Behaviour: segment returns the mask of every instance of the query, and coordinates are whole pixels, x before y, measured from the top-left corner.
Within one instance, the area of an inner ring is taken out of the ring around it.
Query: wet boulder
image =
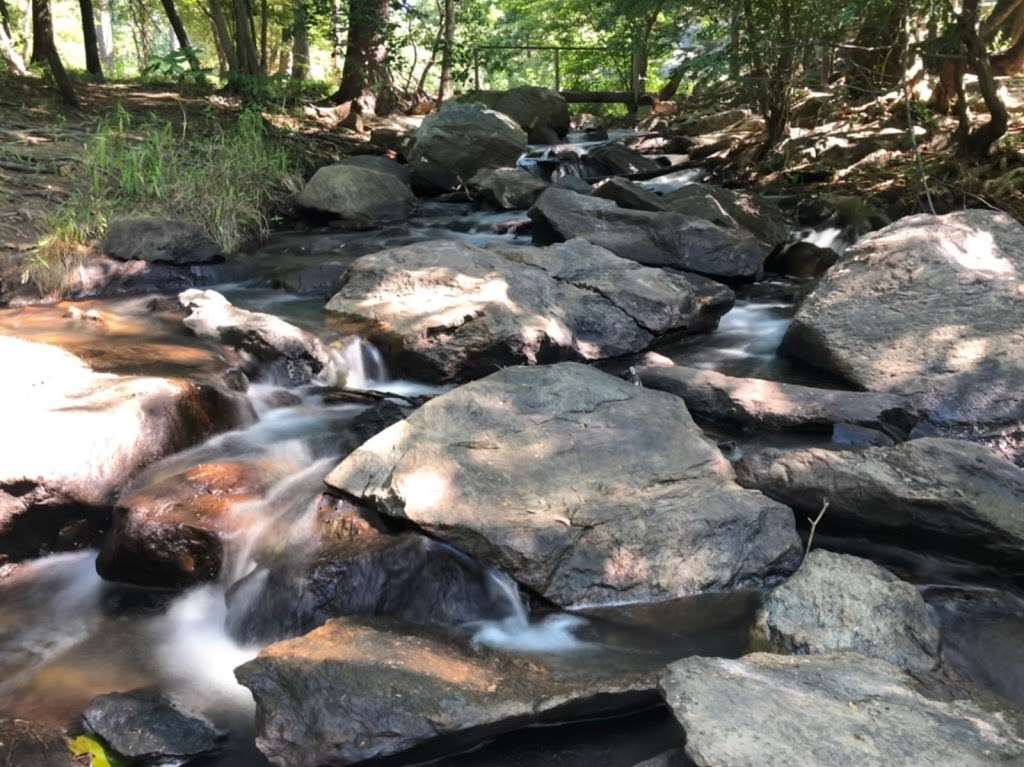
[[[766,449],[746,457],[736,466],[740,483],[786,503],[803,515],[816,515],[826,499],[830,504],[823,522],[825,529],[846,529],[878,541],[907,540],[916,551],[943,552],[985,564],[996,564],[1021,574],[1024,550],[1024,471],[983,446],[957,440],[926,437],[893,446],[848,451]]]
[[[972,767],[1017,763],[1024,759],[1024,742],[1016,731],[1017,724],[968,700],[941,700],[906,673],[884,661],[850,653],[794,657],[756,653],[737,660],[697,657],[680,660],[669,666],[660,683],[664,695],[686,732],[686,753],[696,767],[761,767],[766,764],[811,767],[826,765],[869,767],[916,767],[927,764],[953,764]]]
[[[532,206],[541,193],[547,188],[547,184],[536,176],[520,169],[512,168],[501,168],[497,169],[484,169],[475,174],[466,184],[471,195],[498,209],[509,210],[527,209]]]
[[[649,266],[667,267],[694,272],[714,278],[737,281],[750,281],[761,274],[767,249],[748,233],[719,226],[703,219],[672,212],[657,212],[623,209],[611,200],[577,194],[568,190],[553,188],[544,191],[528,215],[534,222],[534,242],[541,245],[581,237],[618,255]]]
[[[175,219],[145,218],[119,218],[109,224],[102,248],[103,252],[115,259],[123,261],[136,260],[183,265],[200,264],[223,260],[221,247],[198,225]]]
[[[656,172],[664,167],[656,161],[642,155],[617,142],[611,142],[592,148],[587,154],[588,165],[595,166],[600,175],[631,175]]]
[[[256,701],[257,747],[277,767],[317,767],[323,764],[351,764],[407,751],[418,746],[431,747],[434,754],[465,749],[507,731],[548,721],[564,712],[571,716],[594,716],[651,702],[653,681],[645,674],[620,674],[574,662],[548,666],[532,656],[503,654],[470,646],[441,633],[390,622],[339,618],[302,637],[274,644],[234,672],[240,682],[251,690]]]
[[[355,226],[366,227],[403,221],[409,216],[415,205],[415,198],[408,185],[393,174],[352,164],[337,164],[319,168],[295,198],[296,203],[302,208],[332,217]]]
[[[908,217],[865,237],[847,250],[840,265],[829,270],[800,307],[781,345],[783,353],[843,378],[860,389],[919,396],[931,420],[942,433],[982,439],[1006,429],[1021,431],[1024,407],[1024,226],[1005,214],[989,210],[967,210],[940,216],[922,214]]]
[[[111,527],[105,538],[96,562],[97,570],[104,579],[150,587],[182,588],[217,579],[221,573],[227,542],[243,523],[231,514],[233,505],[260,498],[273,477],[273,467],[237,462],[201,464],[132,491],[120,498],[114,511]]]
[[[456,190],[483,168],[513,167],[518,159],[527,149],[527,136],[510,117],[479,104],[448,102],[440,110],[424,119],[416,134],[415,142],[409,154],[409,161],[415,183],[426,188],[442,191]]]
[[[765,269],[770,272],[801,278],[811,278],[820,277],[838,261],[839,256],[833,249],[818,246],[810,242],[800,241],[791,244],[779,249],[771,254],[765,262]]]
[[[611,177],[600,182],[594,186],[593,196],[613,200],[618,205],[623,208],[648,211],[663,212],[668,210],[659,196],[637,184],[621,177]]]
[[[276,641],[306,633],[334,618],[348,616],[393,618],[410,624],[456,627],[479,620],[498,620],[508,617],[514,608],[494,577],[482,565],[450,546],[413,532],[394,534],[383,532],[370,515],[353,509],[351,505],[325,495],[318,505],[318,535],[320,542],[309,556],[295,556],[293,551],[283,552],[234,585],[228,595],[228,629],[237,640],[247,643]]]
[[[767,582],[793,571],[801,553],[791,511],[756,492],[743,491],[735,484],[732,468],[713,443],[705,438],[678,397],[632,385],[582,364],[565,363],[535,367],[511,367],[435,398],[355,451],[327,476],[327,484],[388,516],[405,520],[503,570],[558,605],[569,605],[658,600]]]
[[[184,711],[171,700],[155,689],[146,688],[123,693],[117,692],[98,696],[91,701],[83,714],[83,721],[88,730],[100,737],[113,751],[135,763],[152,764],[178,763],[216,750],[223,735],[209,722],[198,715]]]
[[[786,242],[790,237],[792,227],[782,212],[774,203],[755,193],[736,191],[713,185],[692,183],[664,196],[663,204],[667,209],[709,220],[722,226],[742,229],[754,235],[758,241],[770,247]]]
[[[659,334],[674,330],[686,330],[702,313],[687,280],[653,269],[647,269],[583,242],[522,254],[514,250],[497,252],[454,241],[436,241],[387,250],[358,259],[350,267],[338,291],[325,308],[414,368],[418,375],[448,382],[483,376],[504,365],[521,363],[538,364],[567,359],[602,359],[642,350]]]
[[[569,132],[571,116],[568,104],[560,94],[551,89],[534,86],[521,86],[509,90],[497,97],[493,103],[493,109],[510,117],[527,133],[529,143],[552,143],[551,138],[557,141]]]
[[[820,654],[849,651],[884,660],[908,671],[928,672],[934,670],[939,663],[940,635],[936,620],[916,588],[871,561],[819,549],[810,552],[796,573],[766,596],[756,620],[755,641],[768,649],[789,654]]]
[[[179,302],[190,313],[184,320],[185,326],[196,335],[217,340],[235,349],[243,356],[245,372],[250,375],[262,375],[294,385],[304,384],[316,379],[331,383],[343,384],[346,372],[335,354],[314,335],[273,315],[236,308],[221,294],[212,290],[190,289],[178,295]]]
[[[909,434],[919,416],[912,402],[907,398],[896,395],[824,389],[759,379],[732,377],[714,371],[676,365],[666,358],[653,353],[646,356],[637,370],[642,385],[681,396],[691,413],[716,422],[751,430],[830,429],[840,423],[885,430],[903,436]]]
[[[46,551],[64,550],[93,544],[108,522],[112,496],[146,465],[237,424],[246,417],[232,397],[217,388],[174,379],[95,373],[77,357],[56,347],[0,336],[0,353],[6,362],[5,396],[0,404],[0,419],[7,435],[19,435],[0,448],[0,559],[20,560]]]

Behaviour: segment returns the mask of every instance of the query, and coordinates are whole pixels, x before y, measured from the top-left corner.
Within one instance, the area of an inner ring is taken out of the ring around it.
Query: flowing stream
[[[259,652],[260,644],[238,641],[228,629],[240,612],[261,611],[261,555],[269,545],[300,553],[315,537],[313,529],[323,477],[338,461],[337,446],[365,405],[337,399],[322,385],[289,390],[265,381],[252,386],[247,395],[256,418],[249,424],[155,463],[131,484],[140,487],[201,464],[231,461],[260,465],[275,479],[260,497],[231,509],[240,522],[222,581],[176,593],[105,582],[96,573],[94,551],[57,554],[15,567],[0,582],[0,714],[64,725],[79,715],[92,696],[154,684],[206,714],[232,733],[229,745],[204,765],[257,767],[266,763],[253,746],[252,696],[235,682],[233,669]],[[653,668],[673,658],[696,654],[736,657],[744,653],[760,595],[751,591],[589,611],[585,614],[531,614],[515,583],[503,573],[480,567],[496,618],[469,622],[460,629],[481,643],[513,651],[543,653],[574,663],[620,664],[625,668]],[[281,316],[332,341],[339,338],[324,318],[322,286],[304,284],[299,274],[351,260],[379,247],[444,237],[486,243],[529,244],[527,239],[500,231],[524,215],[483,213],[469,205],[426,202],[408,226],[370,233],[345,233],[327,229],[277,233],[245,259],[252,279],[215,286],[238,306]],[[224,365],[219,347],[187,335],[171,299],[132,298],[83,301],[77,307],[100,314],[103,324],[67,319],[67,305],[0,310],[0,331],[60,345],[88,360],[97,370],[204,378]],[[736,306],[712,334],[675,341],[657,351],[683,363],[736,375],[829,386],[834,384],[795,368],[775,353],[806,284],[777,278],[740,290]],[[651,710],[608,722],[584,722],[507,736],[475,752],[445,759],[451,765],[632,765],[680,743],[679,727],[663,710]],[[1002,664],[1021,666],[1024,605],[1002,592],[976,591],[967,572],[959,589],[933,585],[924,592],[942,617],[951,651],[969,676],[1015,700],[1024,701],[1024,680],[999,674]],[[437,394],[441,389],[402,378],[373,346],[354,338],[342,350],[351,388],[411,397]],[[936,583],[933,572],[896,567],[920,583]],[[650,185],[661,191],[696,176],[688,173]],[[251,585],[229,600],[229,589],[248,578]],[[978,615],[984,618],[982,634],[970,632]]]

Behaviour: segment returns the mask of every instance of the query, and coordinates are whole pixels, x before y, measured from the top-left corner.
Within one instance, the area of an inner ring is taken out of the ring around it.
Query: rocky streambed
[[[551,96],[527,91],[509,96],[509,114],[460,103],[429,117],[402,148],[408,163],[368,155],[319,170],[295,201],[313,223],[227,258],[189,226],[128,218],[114,225],[104,251],[73,277],[74,300],[45,305],[14,294],[0,314],[0,349],[8,363],[0,420],[0,747],[13,764],[60,765],[99,747],[128,764],[180,763],[301,767],[350,764],[568,765],[988,764],[1024,761],[1021,563],[1024,528],[1021,385],[1024,369],[1024,226],[992,210],[906,217],[873,233],[842,229],[841,204],[820,198],[788,209],[752,193],[699,182],[703,171],[667,152],[707,145],[696,136],[558,139],[569,127]]]

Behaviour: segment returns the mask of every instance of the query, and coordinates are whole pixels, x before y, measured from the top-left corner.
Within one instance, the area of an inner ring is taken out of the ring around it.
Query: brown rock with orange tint
[[[97,569],[104,578],[143,586],[184,587],[218,578],[223,562],[225,541],[238,529],[241,521],[230,513],[235,504],[260,498],[272,477],[265,467],[255,464],[226,462],[199,465],[140,489],[121,499],[114,513],[113,523],[97,559]]]
[[[435,739],[451,737],[432,744],[438,751],[462,750],[497,734],[561,715],[595,715],[655,701],[653,675],[641,672],[621,673],[581,660],[550,666],[535,656],[513,656],[471,646],[446,635],[389,622],[346,619],[332,621],[305,636],[269,646],[255,659],[236,669],[236,678],[252,691],[257,704],[257,746],[277,767],[312,767],[350,764],[405,751]]]

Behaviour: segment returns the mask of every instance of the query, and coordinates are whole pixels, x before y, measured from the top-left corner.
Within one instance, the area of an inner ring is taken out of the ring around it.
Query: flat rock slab
[[[622,257],[650,266],[667,267],[694,272],[715,278],[742,282],[752,280],[761,274],[768,250],[751,235],[740,230],[721,227],[706,220],[673,212],[656,212],[621,208],[611,199],[579,194],[565,189],[550,188],[540,196],[528,215],[534,222],[534,242],[541,245],[581,237]]]
[[[309,383],[315,379],[334,385],[343,385],[346,373],[339,357],[314,335],[273,315],[246,310],[234,306],[221,294],[212,290],[189,289],[179,294],[178,299],[182,306],[191,313],[184,319],[184,325],[196,335],[217,340],[235,349],[244,356],[246,372],[251,375],[268,377],[294,386]]]
[[[759,379],[732,377],[714,371],[675,365],[661,355],[649,354],[637,369],[641,383],[647,387],[669,392],[683,398],[690,412],[715,421],[748,429],[786,430],[791,429],[830,429],[837,424],[849,424],[908,433],[920,417],[909,398],[897,395],[824,389]]]
[[[208,263],[222,259],[222,248],[199,226],[189,222],[172,219],[146,218],[117,218],[109,224],[103,246],[103,252],[120,261],[136,260],[167,263],[179,265]]]
[[[186,447],[239,422],[239,410],[227,394],[212,387],[174,379],[97,374],[75,356],[56,347],[0,336],[0,353],[7,364],[0,418],[8,437],[0,447],[0,558],[18,559],[37,555],[42,549],[60,550],[91,542],[105,523],[113,495],[140,469],[159,458]]]
[[[800,308],[783,340],[782,351],[808,364],[825,369],[866,390],[920,396],[935,423],[981,428],[1024,422],[1024,226],[1005,214],[987,210],[967,210],[942,216],[912,215],[863,238],[825,275]]]
[[[325,308],[355,325],[354,329],[402,357],[423,376],[452,382],[480,377],[508,364],[553,362],[568,359],[604,359],[644,350],[658,334],[701,326],[709,311],[684,278],[641,266],[582,241],[551,249],[487,250],[454,241],[434,241],[392,249],[362,257],[351,265],[338,291]]]
[[[756,640],[777,651],[789,654],[821,654],[850,651],[885,660],[906,670],[924,672],[932,671],[939,663],[940,636],[937,622],[916,588],[869,560],[819,549],[810,552],[796,573],[767,595],[757,616],[755,630]]]
[[[759,494],[741,491],[734,482],[731,465],[696,426],[679,397],[638,387],[578,363],[509,368],[435,398],[355,451],[327,477],[328,484],[390,516],[402,518],[496,566],[560,605],[601,604],[626,601],[650,601],[762,583],[793,571],[801,553],[791,511]]]
[[[302,637],[273,645],[234,672],[241,683],[251,690],[257,704],[257,746],[277,767],[318,767],[323,764],[344,765],[401,752],[444,736],[461,736],[462,748],[537,721],[547,713],[575,705],[580,713],[597,713],[646,699],[655,682],[648,675],[615,676],[569,664],[547,667],[539,658],[501,654],[460,644],[444,636],[391,623],[339,618]]]
[[[946,702],[930,699],[920,692],[914,679],[889,663],[852,654],[792,657],[754,653],[739,660],[692,657],[672,663],[660,682],[663,693],[686,732],[686,753],[697,767],[919,767],[926,765],[989,766],[995,764],[1019,764],[1024,758],[1024,742],[1002,717],[965,700]]]
[[[852,451],[766,449],[748,456],[736,465],[740,484],[758,489],[803,514],[816,515],[825,499],[830,505],[822,524],[822,531],[834,524],[885,540],[904,538],[917,550],[946,551],[987,564],[997,563],[1019,574],[1024,568],[1024,471],[985,447],[958,440],[925,437],[890,447],[876,447]]]
[[[157,690],[147,688],[124,693],[112,693],[99,696],[91,701],[83,714],[83,719],[87,728],[100,737],[117,753],[132,760],[166,762],[179,761],[212,751],[217,748],[221,734],[205,719],[183,711]]]

